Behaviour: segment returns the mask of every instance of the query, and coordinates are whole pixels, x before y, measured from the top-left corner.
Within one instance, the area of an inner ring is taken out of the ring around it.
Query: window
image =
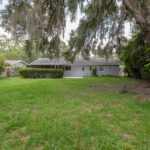
[[[71,70],[71,66],[65,66],[65,70]]]
[[[83,65],[82,70],[83,72],[85,69]]]
[[[90,72],[92,70],[92,66],[90,66]]]
[[[103,66],[99,66],[99,71],[104,71],[104,67]]]

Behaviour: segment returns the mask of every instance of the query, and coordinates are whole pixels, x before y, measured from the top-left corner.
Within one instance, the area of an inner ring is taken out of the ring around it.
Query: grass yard
[[[0,150],[18,150],[22,149],[29,150],[106,150],[150,150],[150,83],[143,81],[132,79],[104,77],[100,78],[68,79],[30,79],[12,78],[0,79]],[[124,85],[130,90],[125,94],[121,94],[120,91]]]

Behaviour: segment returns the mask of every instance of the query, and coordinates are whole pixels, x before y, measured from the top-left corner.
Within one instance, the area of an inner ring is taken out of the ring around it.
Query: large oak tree
[[[32,45],[33,42],[36,43],[37,50],[46,50],[55,57],[59,57],[59,50],[60,36],[62,36],[65,28],[66,18],[69,14],[72,19],[75,19],[76,14],[78,6],[83,14],[83,17],[80,21],[79,27],[76,31],[72,32],[71,37],[69,43],[70,49],[68,52],[70,58],[74,58],[78,53],[82,54],[84,58],[88,58],[91,51],[95,53],[105,54],[107,56],[115,50],[120,55],[121,46],[125,40],[124,33],[125,23],[129,22],[132,23],[132,28],[133,30],[137,24],[144,34],[144,36],[150,46],[150,0],[56,0],[9,0],[9,2],[5,9],[2,12],[2,25],[6,30],[11,31],[16,38],[21,39],[25,38],[29,41],[28,44]],[[105,40],[105,47],[101,47],[104,43]]]

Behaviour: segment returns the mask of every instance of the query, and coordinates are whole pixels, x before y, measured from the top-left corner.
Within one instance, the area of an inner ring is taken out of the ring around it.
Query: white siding
[[[83,66],[81,65],[72,65],[71,68],[71,70],[65,70],[64,75],[64,77],[78,77],[91,76],[92,71],[90,70],[90,66],[84,66],[84,72],[82,69]],[[99,66],[97,66],[97,72],[98,76],[106,75],[119,76],[119,66],[102,66],[104,67],[104,71],[101,71],[99,70]]]

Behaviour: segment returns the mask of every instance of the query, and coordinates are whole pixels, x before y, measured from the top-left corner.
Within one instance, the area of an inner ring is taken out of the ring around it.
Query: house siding
[[[65,70],[64,75],[64,77],[80,77],[91,76],[92,71],[90,70],[90,66],[88,65],[89,66],[84,66],[84,71],[82,70],[83,66],[84,65],[72,65],[71,68],[71,70]],[[102,71],[99,70],[99,66],[95,66],[97,67],[97,72],[98,76],[106,75],[119,76],[119,65],[114,65],[112,66],[103,66],[104,70]]]

